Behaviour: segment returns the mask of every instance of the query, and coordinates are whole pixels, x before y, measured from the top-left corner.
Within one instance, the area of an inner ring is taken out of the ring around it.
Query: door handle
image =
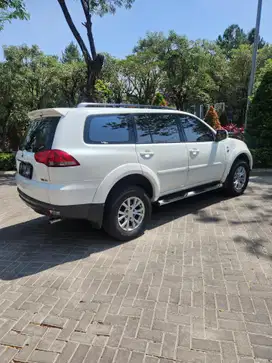
[[[143,158],[147,159],[151,158],[154,154],[155,153],[149,150],[147,150],[143,152],[140,152],[140,154]]]
[[[198,155],[200,151],[199,149],[190,149],[190,153],[194,156]]]

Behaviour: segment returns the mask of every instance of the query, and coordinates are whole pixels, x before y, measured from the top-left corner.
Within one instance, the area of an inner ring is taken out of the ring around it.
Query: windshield
[[[20,147],[21,150],[25,150],[31,152],[36,152],[44,150],[49,150],[51,149],[55,133],[60,117],[59,116],[55,117],[50,117],[40,118],[35,120],[31,122],[23,142]]]

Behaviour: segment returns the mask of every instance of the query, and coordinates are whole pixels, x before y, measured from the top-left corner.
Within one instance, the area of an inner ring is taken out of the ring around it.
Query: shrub
[[[228,125],[228,119],[226,111],[223,111],[220,116],[219,119],[221,125],[223,126]]]
[[[219,129],[221,129],[221,126],[218,115],[216,111],[213,106],[210,106],[210,107],[206,115],[204,120],[211,126],[216,130]]]
[[[228,131],[229,135],[229,137],[235,138],[240,140],[244,141],[244,127],[239,127],[235,124],[231,123],[225,126],[222,126],[222,128]]]
[[[246,133],[246,137],[250,146],[255,149],[263,149],[267,148],[272,149],[272,59],[266,65],[260,75],[256,82],[257,86],[253,96],[249,111],[248,122]]]
[[[157,92],[153,99],[152,104],[158,106],[167,106],[168,104],[164,97],[161,93]]]
[[[13,153],[0,153],[0,171],[8,171],[15,170],[16,168],[16,166],[15,157]]]
[[[262,167],[271,168],[272,166],[272,148],[259,148],[257,149],[251,149],[251,151],[253,158],[254,167]]]

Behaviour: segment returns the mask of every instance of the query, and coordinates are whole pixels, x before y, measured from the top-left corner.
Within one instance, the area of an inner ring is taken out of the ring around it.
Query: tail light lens
[[[35,153],[35,158],[36,162],[44,164],[49,167],[63,167],[76,166],[80,165],[78,161],[72,156],[64,151],[60,150],[53,149],[53,150],[40,151],[40,152]]]

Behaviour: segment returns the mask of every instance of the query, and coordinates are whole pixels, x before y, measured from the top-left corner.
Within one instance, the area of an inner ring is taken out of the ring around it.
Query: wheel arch
[[[243,161],[247,162],[251,170],[252,168],[253,163],[251,155],[244,151],[243,151],[238,154],[239,155],[234,155],[231,162],[229,162],[229,164],[225,171],[224,175],[222,179],[223,183],[226,180],[231,170],[231,169],[235,163],[236,162],[239,160],[243,160]]]
[[[157,177],[155,173],[150,170],[146,171],[141,169],[140,165],[136,165],[133,169],[132,165],[127,165],[116,169],[109,174],[101,183],[97,190],[93,199],[93,203],[106,203],[109,195],[114,190],[123,186],[125,187],[129,185],[136,185],[142,187],[146,192],[152,201],[157,200],[159,196],[160,190],[159,182]]]
[[[115,183],[109,192],[107,196],[105,204],[110,200],[111,196],[115,194],[116,191],[121,190],[129,186],[134,186],[141,187],[146,193],[150,199],[151,200],[153,199],[154,195],[154,189],[151,183],[146,177],[141,174],[131,174],[122,178],[117,182]]]
[[[247,162],[251,170],[252,167],[251,162],[251,161],[250,157],[244,152],[240,154],[234,159],[234,160],[232,164],[233,165],[239,160],[241,160]]]

